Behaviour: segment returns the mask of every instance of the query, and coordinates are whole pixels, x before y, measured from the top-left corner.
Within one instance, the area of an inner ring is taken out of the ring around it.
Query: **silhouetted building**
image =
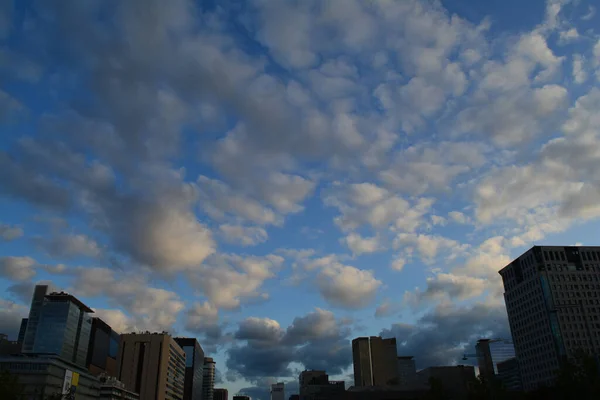
[[[406,388],[395,385],[387,385],[385,386],[375,386],[351,387],[344,393],[342,397],[333,398],[332,400],[344,399],[345,400],[405,400],[425,399],[429,390],[423,387],[413,388]]]
[[[249,396],[245,395],[241,395],[237,394],[239,395],[234,395],[232,400],[251,400]]]
[[[396,342],[396,338],[384,339],[380,337],[360,337],[352,341],[355,386],[380,386],[384,385],[395,384],[398,378],[397,351]]]
[[[405,386],[414,385],[417,381],[416,363],[413,356],[398,356],[397,360],[398,370],[398,380],[397,384],[401,386]]]
[[[600,247],[550,246],[534,246],[499,272],[502,277],[505,291],[504,295],[511,331],[524,389],[528,391],[543,385],[552,385],[563,360],[574,356],[575,352],[580,349],[589,354],[600,354],[600,321]]]
[[[53,396],[70,393],[76,393],[76,400],[98,400],[100,383],[96,377],[88,373],[86,369],[78,365],[53,354],[44,355],[30,354],[22,354],[17,356],[0,357],[0,371],[7,371],[18,379],[23,388],[22,399],[45,399]],[[0,393],[0,398],[4,400],[3,393]]]
[[[429,383],[431,378],[437,380],[442,386],[449,399],[466,399],[468,396],[470,386],[476,381],[475,370],[473,366],[457,365],[459,366],[442,366],[425,368],[417,373],[418,378],[425,384]]]
[[[271,396],[271,400],[285,400],[285,384],[281,382],[270,385],[272,386],[270,392]]]
[[[23,344],[27,327],[28,318],[23,318],[21,321],[18,337],[17,341],[22,344]]]
[[[298,394],[293,394],[289,396],[288,400],[300,400],[300,395]]]
[[[86,363],[91,327],[91,318],[89,314],[92,310],[72,295],[63,292],[47,294],[48,286],[38,284],[35,288],[24,338],[22,352],[29,354],[55,354],[65,360],[85,367]]]
[[[185,360],[185,354],[183,350],[171,336],[165,333],[154,333],[147,332],[138,334],[134,333],[121,335],[117,360],[118,370],[118,379],[125,384],[126,389],[140,394],[140,399],[166,400],[171,399],[182,399],[184,394]]]
[[[476,353],[478,361],[479,374],[485,381],[490,382],[496,378],[497,372],[497,364],[511,358],[515,358],[515,352],[513,342],[508,340],[480,339],[476,345]]]
[[[86,364],[90,373],[96,376],[103,374],[113,377],[117,376],[117,358],[119,345],[120,335],[112,329],[109,325],[99,318],[93,318],[91,326],[90,340],[88,348],[87,360]]]
[[[305,370],[300,373],[299,380],[299,388],[300,392],[299,397],[300,400],[315,400],[334,399],[336,398],[345,392],[345,383],[342,381],[329,381],[329,377],[323,370]]]
[[[228,390],[223,388],[214,388],[213,393],[213,400],[228,400]]]
[[[215,367],[215,362],[213,358],[205,357],[204,360],[203,371],[202,394],[202,400],[213,400],[214,391],[215,375],[216,372]]]
[[[510,359],[497,363],[497,376],[500,381],[506,390],[511,391],[521,391],[522,389],[521,376],[519,370],[519,366],[517,358],[510,358]]]
[[[175,338],[175,340],[184,351],[186,358],[186,363],[184,389],[184,395],[183,400],[201,400],[202,398],[204,359],[204,352],[197,340],[194,338]]]

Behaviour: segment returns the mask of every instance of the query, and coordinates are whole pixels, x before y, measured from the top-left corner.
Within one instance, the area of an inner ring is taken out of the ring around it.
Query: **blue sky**
[[[600,45],[598,3],[594,1],[358,1],[112,1],[7,1],[0,6],[0,284],[0,329],[14,335],[21,317],[26,316],[32,288],[39,281],[75,293],[118,331],[167,330],[177,335],[194,336],[215,359],[224,386],[233,392],[243,389],[260,399],[270,381],[294,381],[303,368],[324,368],[338,379],[351,380],[350,339],[362,335],[397,336],[400,354],[415,355],[419,366],[456,363],[478,338],[509,336],[498,270],[533,244],[593,244],[598,234],[600,142]]]

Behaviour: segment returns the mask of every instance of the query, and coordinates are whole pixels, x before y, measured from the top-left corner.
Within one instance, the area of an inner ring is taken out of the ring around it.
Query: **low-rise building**
[[[476,380],[475,370],[473,366],[458,365],[456,366],[441,366],[425,368],[417,373],[418,378],[425,384],[429,383],[432,378],[436,380],[440,383],[450,399],[467,399],[470,388]]]
[[[7,371],[12,375],[17,377],[18,381],[24,388],[23,399],[41,399],[58,394],[63,394],[67,400],[77,394],[77,400],[97,400],[99,397],[100,381],[78,365],[67,361],[55,355],[19,355],[19,356],[0,357],[0,371]]]
[[[114,377],[104,375],[99,377],[101,383],[100,390],[100,399],[105,400],[139,400],[140,397],[139,394],[126,389],[125,384],[119,381]]]
[[[239,395],[234,395],[232,400],[251,400],[250,396],[246,395],[242,395],[238,394]]]
[[[299,377],[300,391],[299,396],[300,400],[317,400],[334,398],[345,392],[345,382],[341,381],[329,381],[329,377],[324,371],[318,370],[307,370],[301,372]]]
[[[408,387],[406,386],[414,385],[417,381],[416,363],[413,356],[397,356],[398,374],[398,385]]]

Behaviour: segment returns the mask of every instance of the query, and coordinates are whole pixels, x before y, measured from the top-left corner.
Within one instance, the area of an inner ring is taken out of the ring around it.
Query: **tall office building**
[[[224,388],[214,388],[213,393],[213,400],[228,400],[228,390]]]
[[[299,378],[299,400],[312,400],[331,399],[336,397],[345,392],[345,383],[342,381],[330,381],[328,376],[324,370],[305,370],[300,373]]]
[[[204,360],[203,372],[202,393],[202,400],[214,400],[213,395],[214,397],[215,369],[215,361],[211,358],[205,357]]]
[[[380,337],[360,337],[352,341],[355,386],[382,386],[396,383],[398,376],[397,355],[396,338],[384,339]]]
[[[514,343],[510,340],[488,339],[479,339],[476,345],[476,353],[478,361],[479,374],[487,381],[490,382],[497,376],[498,372],[497,364],[515,357]]]
[[[398,374],[398,385],[403,386],[407,386],[414,385],[417,381],[416,363],[413,356],[400,356],[397,358]]]
[[[138,334],[134,333],[121,335],[117,360],[119,381],[125,384],[126,389],[138,393],[143,400],[182,400],[184,393],[185,359],[185,353],[173,338],[165,333],[154,333],[147,332]]]
[[[202,400],[204,356],[204,352],[198,341],[194,338],[175,338],[175,340],[184,351],[186,356],[185,380],[184,385],[184,395],[183,400]]]
[[[99,318],[93,318],[92,321],[89,345],[86,362],[87,369],[92,375],[97,376],[103,373],[111,377],[117,376],[117,359],[120,335],[116,332],[105,322]]]
[[[271,389],[270,392],[271,396],[271,400],[285,400],[285,385],[283,382],[279,382],[271,385]]]
[[[534,246],[499,272],[502,277],[505,291],[504,295],[517,359],[524,389],[531,390],[541,385],[547,385],[552,383],[563,359],[573,356],[579,348],[589,354],[598,354],[600,348],[600,247],[548,246]]]
[[[90,335],[91,327],[91,318],[89,314],[92,310],[72,295],[63,292],[47,294],[47,285],[38,285],[35,289],[23,343],[23,353],[54,354],[67,361],[72,362],[85,368]]]

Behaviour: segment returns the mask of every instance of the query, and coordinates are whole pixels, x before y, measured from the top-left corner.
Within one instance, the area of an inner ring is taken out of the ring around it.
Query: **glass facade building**
[[[116,362],[120,336],[117,332],[113,331],[111,327],[99,318],[92,318],[92,323],[86,364],[88,369],[92,374],[97,375],[105,373],[111,376],[116,376],[117,371]]]
[[[184,394],[184,400],[198,400],[203,399],[202,394],[202,390],[204,378],[204,352],[198,341],[194,338],[175,338],[176,343],[183,349],[185,356],[185,371]]]
[[[48,354],[54,354],[69,362],[85,367],[91,329],[91,318],[88,313],[94,312],[74,297],[63,292],[47,294],[47,286],[36,286],[24,339],[23,348],[23,353]]]

